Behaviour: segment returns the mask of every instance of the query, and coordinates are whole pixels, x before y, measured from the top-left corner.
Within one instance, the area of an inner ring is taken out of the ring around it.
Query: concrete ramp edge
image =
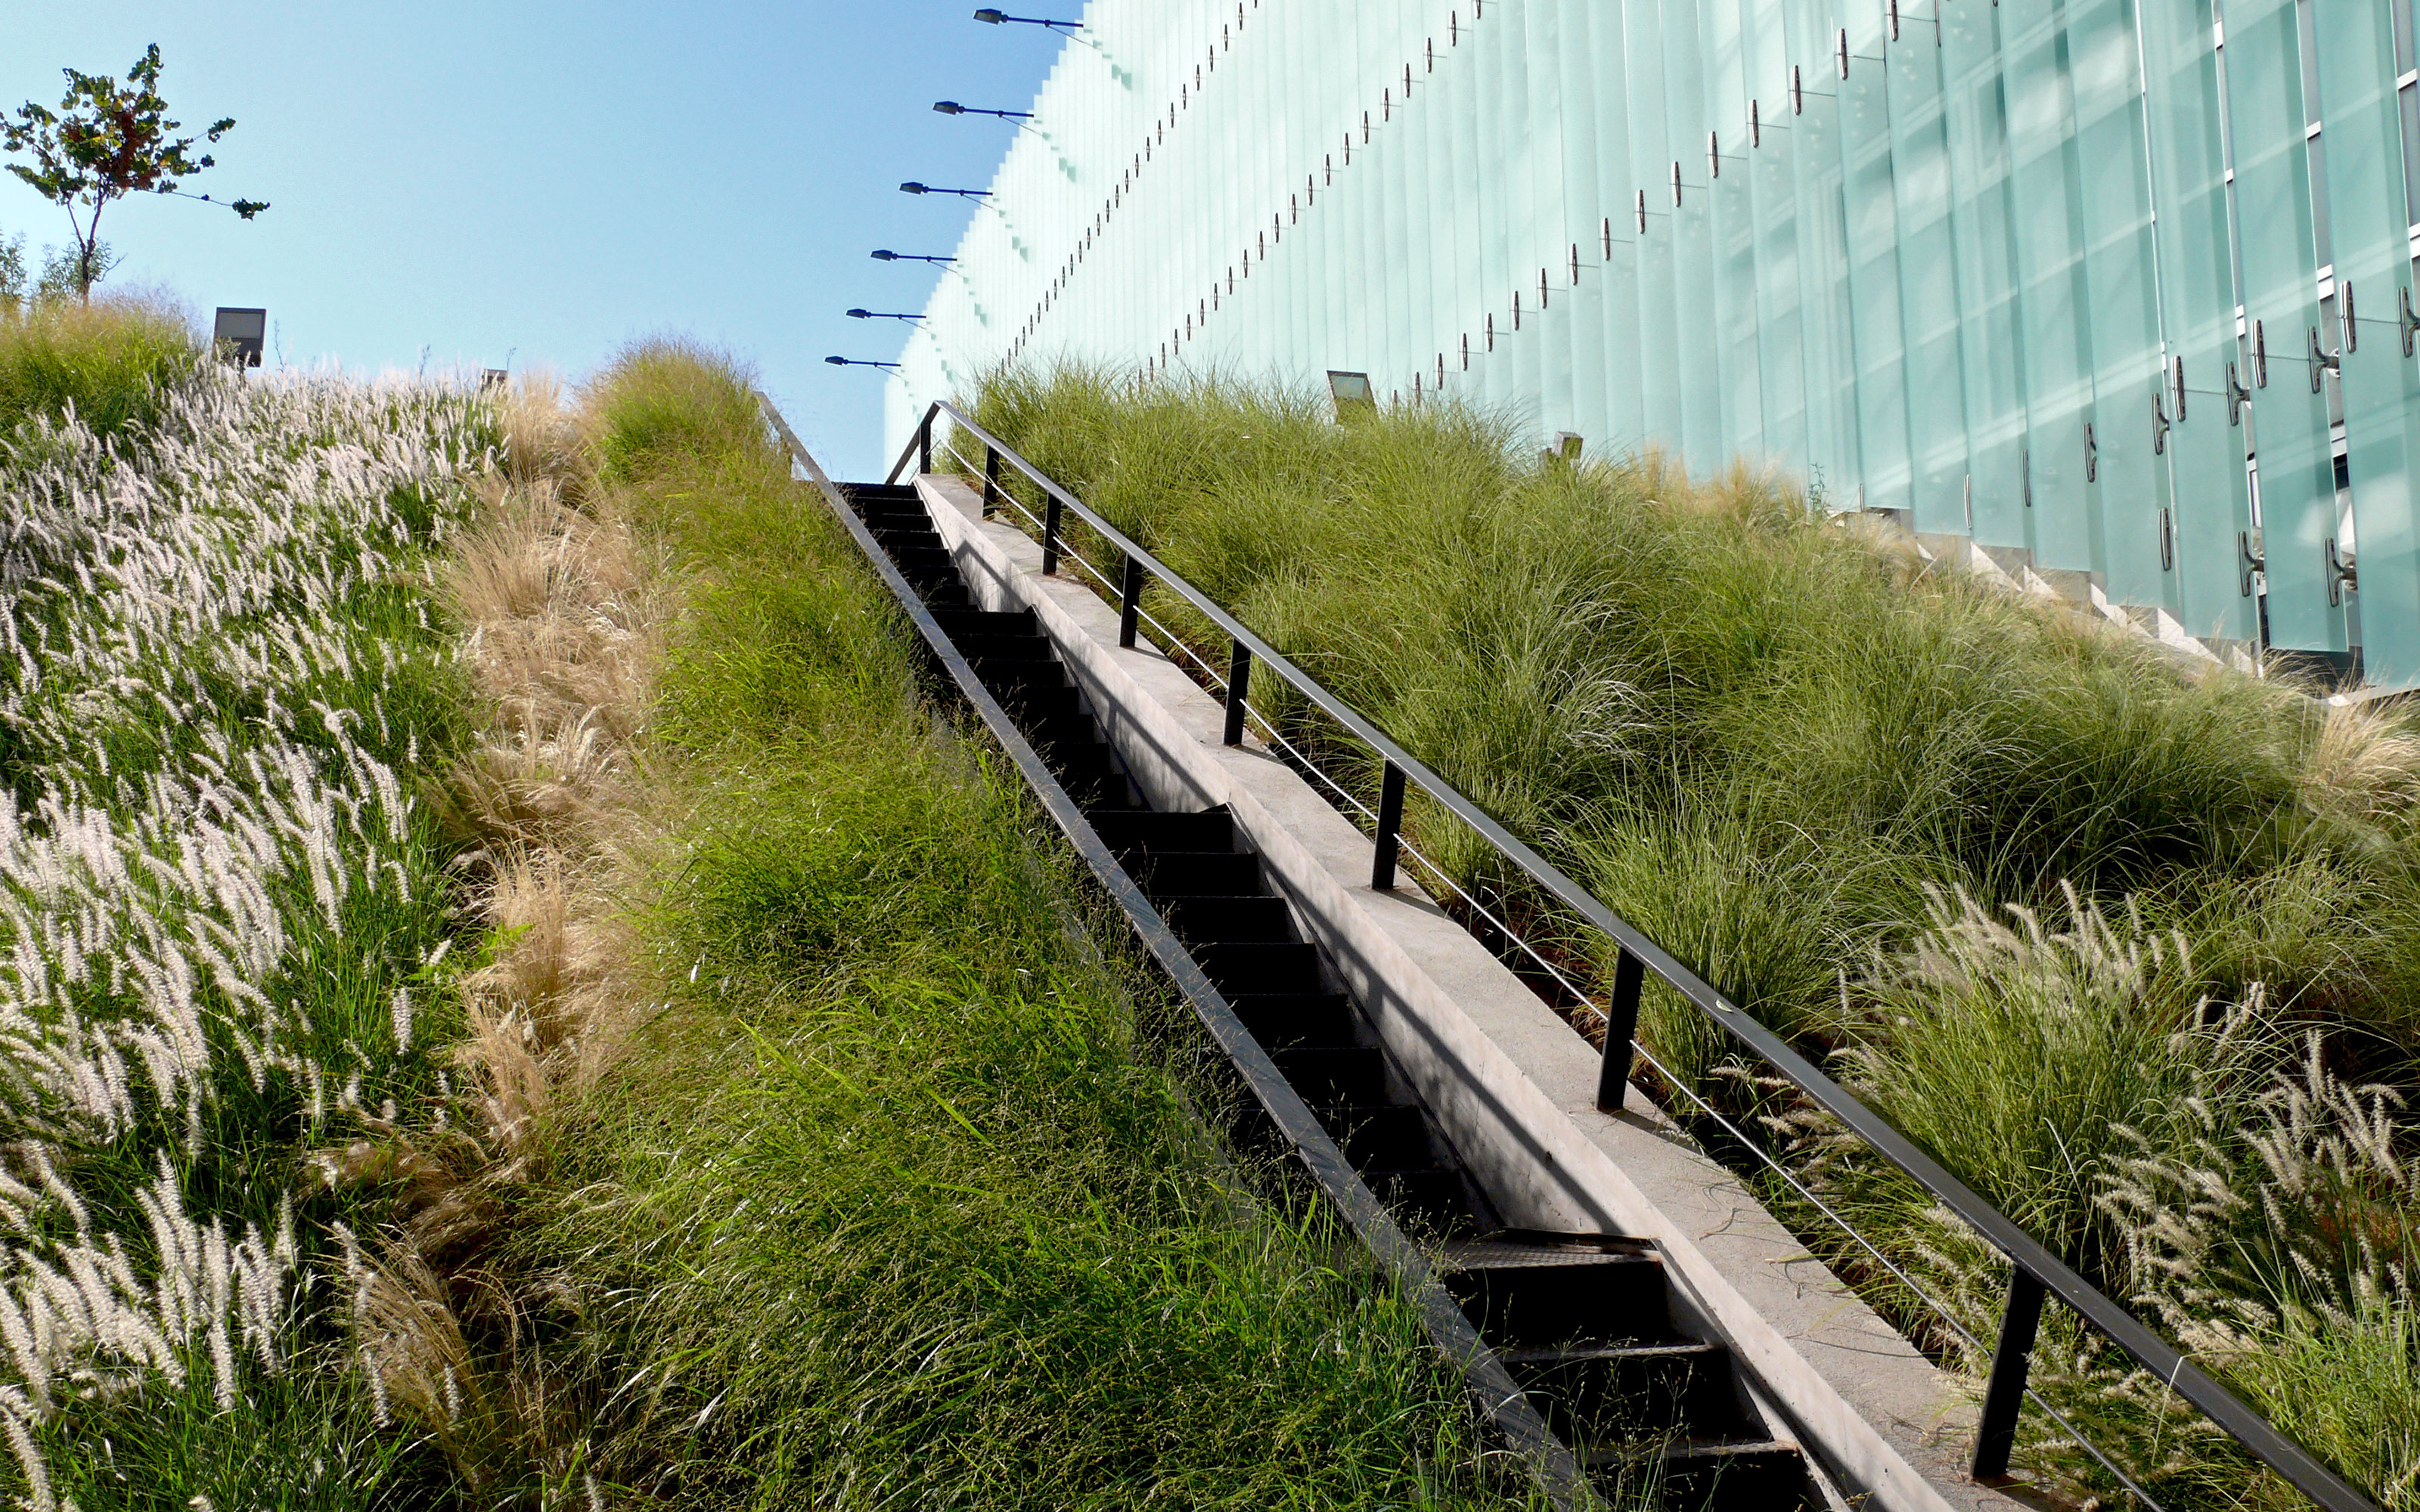
[[[1187,810],[1226,805],[1285,893],[1307,936],[1322,945],[1371,1014],[1388,1049],[1509,1224],[1538,1228],[1623,1233],[1657,1242],[1680,1298],[1698,1314],[1681,1326],[1730,1344],[1766,1400],[1856,1505],[1902,1512],[2017,1507],[2020,1502],[1964,1474],[1975,1418],[1974,1396],[1962,1381],[1934,1367],[1798,1242],[1730,1172],[1700,1151],[1635,1089],[1624,1113],[1609,1117],[1593,1107],[1599,1054],[1464,930],[1410,887],[1381,893],[1369,887],[1373,843],[1262,745],[1222,746],[1223,708],[1156,644],[1117,647],[1117,610],[1073,576],[1043,577],[1039,545],[1011,526],[982,520],[976,490],[955,479],[925,475],[917,485],[979,603],[988,609],[1033,609],[1137,781],[1156,806]]]

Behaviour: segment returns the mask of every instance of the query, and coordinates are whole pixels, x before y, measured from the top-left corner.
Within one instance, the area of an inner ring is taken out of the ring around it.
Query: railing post
[[[989,518],[1000,497],[998,483],[1001,461],[997,449],[987,444],[984,485],[980,513],[983,517]]]
[[[2043,1284],[2022,1268],[2013,1268],[2004,1315],[1982,1406],[1972,1469],[1976,1481],[1997,1480],[2007,1474],[2026,1384],[2030,1353],[2035,1342],[2045,1295]]]
[[[929,474],[932,471],[932,428],[935,412],[929,409],[920,425],[918,435],[919,474]]]
[[[1131,649],[1136,643],[1144,575],[1140,559],[1129,554],[1125,557],[1122,575],[1119,646]]]
[[[1248,689],[1252,659],[1249,650],[1241,640],[1233,640],[1226,695],[1226,707],[1223,740],[1225,745],[1232,747],[1240,746],[1244,739],[1248,703]]]
[[[1643,961],[1624,948],[1619,953],[1609,997],[1596,1102],[1601,1112],[1620,1112],[1624,1105],[1644,976]]]
[[[1047,576],[1055,574],[1061,551],[1062,503],[1055,494],[1050,496],[1047,504],[1044,531],[1042,574]]]
[[[1381,891],[1391,890],[1395,886],[1401,826],[1405,793],[1405,773],[1389,759],[1385,763],[1377,818],[1376,845],[1373,872],[1372,888]]]

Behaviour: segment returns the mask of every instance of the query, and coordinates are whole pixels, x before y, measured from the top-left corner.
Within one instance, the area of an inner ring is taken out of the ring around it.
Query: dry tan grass
[[[1612,465],[1650,504],[1686,509],[1696,491],[1683,463],[1676,455],[1659,444],[1650,442],[1635,455],[1627,455]]]
[[[498,406],[504,446],[504,477],[524,486],[546,481],[583,494],[595,481],[581,411],[566,406],[564,389],[557,376],[547,368],[527,369]]]
[[[550,1404],[521,1300],[498,1280],[488,1260],[529,1190],[551,1175],[552,1116],[594,1088],[627,1048],[659,999],[627,922],[627,888],[651,836],[642,758],[668,625],[678,601],[666,562],[637,535],[613,490],[598,485],[579,414],[566,409],[551,376],[538,375],[503,401],[504,465],[482,484],[483,518],[456,543],[440,577],[442,597],[464,631],[465,666],[488,713],[485,735],[459,762],[442,798],[449,820],[472,849],[462,873],[494,954],[459,979],[466,1026],[449,1097],[426,1113],[361,1119],[360,1138],[317,1157],[330,1180],[379,1181],[399,1196],[401,1215],[359,1257],[355,1339],[385,1410],[439,1443],[473,1486],[504,1461],[558,1473],[574,1454],[578,1429]]]
[[[1854,511],[1834,517],[1833,524],[1882,563],[1889,581],[1902,589],[1936,573],[1940,564],[1927,556],[1915,535],[1889,517],[1875,512]]]
[[[2408,823],[2420,804],[2420,733],[2391,713],[2367,704],[2323,705],[2300,775],[2306,802],[2317,811],[2376,826],[2397,826]]]

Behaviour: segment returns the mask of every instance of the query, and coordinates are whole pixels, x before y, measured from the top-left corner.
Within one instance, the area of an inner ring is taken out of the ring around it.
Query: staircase
[[[852,508],[1173,931],[1402,1226],[1434,1244],[1438,1271],[1451,1295],[1608,1499],[1619,1504],[1745,1512],[1827,1505],[1797,1445],[1775,1438],[1727,1345],[1684,1332],[1660,1255],[1652,1243],[1627,1237],[1508,1230],[1380,1045],[1376,1032],[1264,878],[1260,862],[1223,809],[1174,813],[1147,808],[1032,613],[978,609],[914,487],[842,484]]]

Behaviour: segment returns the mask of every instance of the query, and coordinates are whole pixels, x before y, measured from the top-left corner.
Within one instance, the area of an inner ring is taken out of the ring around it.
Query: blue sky
[[[1029,101],[1062,44],[1043,28],[975,23],[972,0],[796,0],[790,4],[489,3],[241,0],[209,7],[132,0],[61,5],[17,0],[0,51],[0,104],[58,103],[64,66],[121,75],[150,41],[163,48],[163,93],[190,131],[225,115],[239,120],[194,190],[273,203],[254,224],[191,201],[147,196],[110,208],[101,232],[127,258],[116,281],[166,285],[196,306],[267,306],[288,363],[334,358],[349,366],[545,363],[576,378],[635,335],[675,329],[726,347],[751,361],[804,439],[843,477],[873,473],[880,439],[880,373],[825,365],[826,354],[891,359],[905,327],[844,317],[845,307],[918,311],[937,269],[870,261],[871,248],[949,254],[970,203],[898,193],[904,178],[968,188],[985,184],[1016,127],[1001,120],[934,114],[934,99],[1016,109]],[[0,233],[25,233],[32,247],[69,239],[64,214],[11,177],[0,177]]]

